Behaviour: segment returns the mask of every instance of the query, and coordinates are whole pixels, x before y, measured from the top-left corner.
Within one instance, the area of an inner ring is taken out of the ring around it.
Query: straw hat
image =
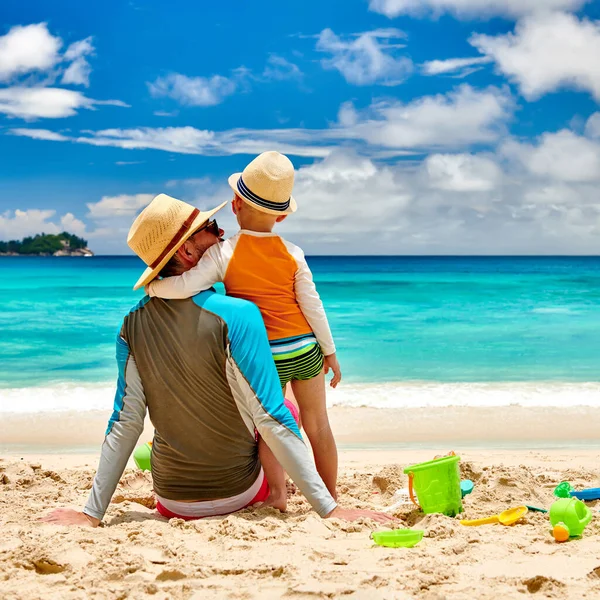
[[[290,160],[286,156],[275,151],[269,151],[261,154],[249,163],[242,173],[236,173],[230,176],[228,180],[230,186],[236,194],[259,211],[273,215],[291,214],[297,210],[297,205],[295,200],[291,195],[294,182],[294,168]]]
[[[151,202],[136,218],[129,231],[127,242],[129,246],[148,266],[133,288],[135,290],[145,285],[155,278],[181,245],[215,214],[219,210],[225,206],[226,202],[211,210],[203,212],[189,204],[164,194],[159,194]]]

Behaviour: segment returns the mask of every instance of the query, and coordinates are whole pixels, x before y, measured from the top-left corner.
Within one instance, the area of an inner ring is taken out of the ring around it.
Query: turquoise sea
[[[378,393],[388,403],[444,403],[444,398],[430,398],[435,392],[470,404],[482,391],[552,389],[563,394],[579,389],[586,391],[587,404],[597,395],[600,378],[600,257],[311,257],[309,262],[329,317],[345,379],[336,400],[355,404],[358,391],[366,404],[378,405]],[[136,257],[104,257],[86,258],[0,257],[0,410],[15,410],[16,398],[27,398],[25,404],[38,410],[74,407],[83,409],[103,405],[115,378],[114,341],[121,319],[143,294],[130,289],[144,267]],[[466,392],[462,400],[456,396],[456,389]]]

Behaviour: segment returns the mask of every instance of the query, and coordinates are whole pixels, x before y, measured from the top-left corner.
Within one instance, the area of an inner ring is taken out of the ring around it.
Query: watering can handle
[[[409,490],[409,494],[410,498],[414,505],[420,508],[420,506],[415,497],[413,486],[414,474],[411,472],[409,472],[408,477]]]

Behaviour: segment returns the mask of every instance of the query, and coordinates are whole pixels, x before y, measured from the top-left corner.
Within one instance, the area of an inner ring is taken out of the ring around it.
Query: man
[[[130,456],[142,432],[146,409],[155,428],[152,450],[152,477],[160,514],[188,518],[230,513],[268,498],[268,487],[257,455],[257,431],[319,516],[351,520],[367,516],[383,523],[391,520],[389,516],[371,511],[339,508],[318,474],[289,409],[285,407],[262,319],[257,308],[252,303],[206,290],[184,301],[144,297],[125,318],[117,339],[118,382],[113,414],[110,418],[93,487],[83,512],[59,508],[43,519],[52,523],[96,526],[101,522]],[[141,287],[159,275],[181,274],[196,265],[207,248],[218,242],[223,233],[211,218],[225,203],[206,213],[161,193],[140,213],[129,231],[128,244],[148,266],[134,288]]]

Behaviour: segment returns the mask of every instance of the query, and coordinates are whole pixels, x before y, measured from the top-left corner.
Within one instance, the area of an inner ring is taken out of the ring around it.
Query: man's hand
[[[61,508],[53,511],[40,519],[43,522],[58,525],[64,525],[69,526],[76,525],[92,527],[96,527],[100,524],[100,520],[90,516],[82,512],[71,509]]]
[[[335,388],[341,380],[342,375],[339,363],[337,359],[336,352],[332,354],[324,357],[324,370],[325,374],[328,374],[330,369],[333,371],[333,377],[330,383],[331,388]]]
[[[360,509],[345,509],[338,506],[330,513],[325,518],[337,518],[348,521],[354,521],[360,518],[370,518],[382,524],[387,525],[396,520],[392,517],[390,515],[375,511]]]

